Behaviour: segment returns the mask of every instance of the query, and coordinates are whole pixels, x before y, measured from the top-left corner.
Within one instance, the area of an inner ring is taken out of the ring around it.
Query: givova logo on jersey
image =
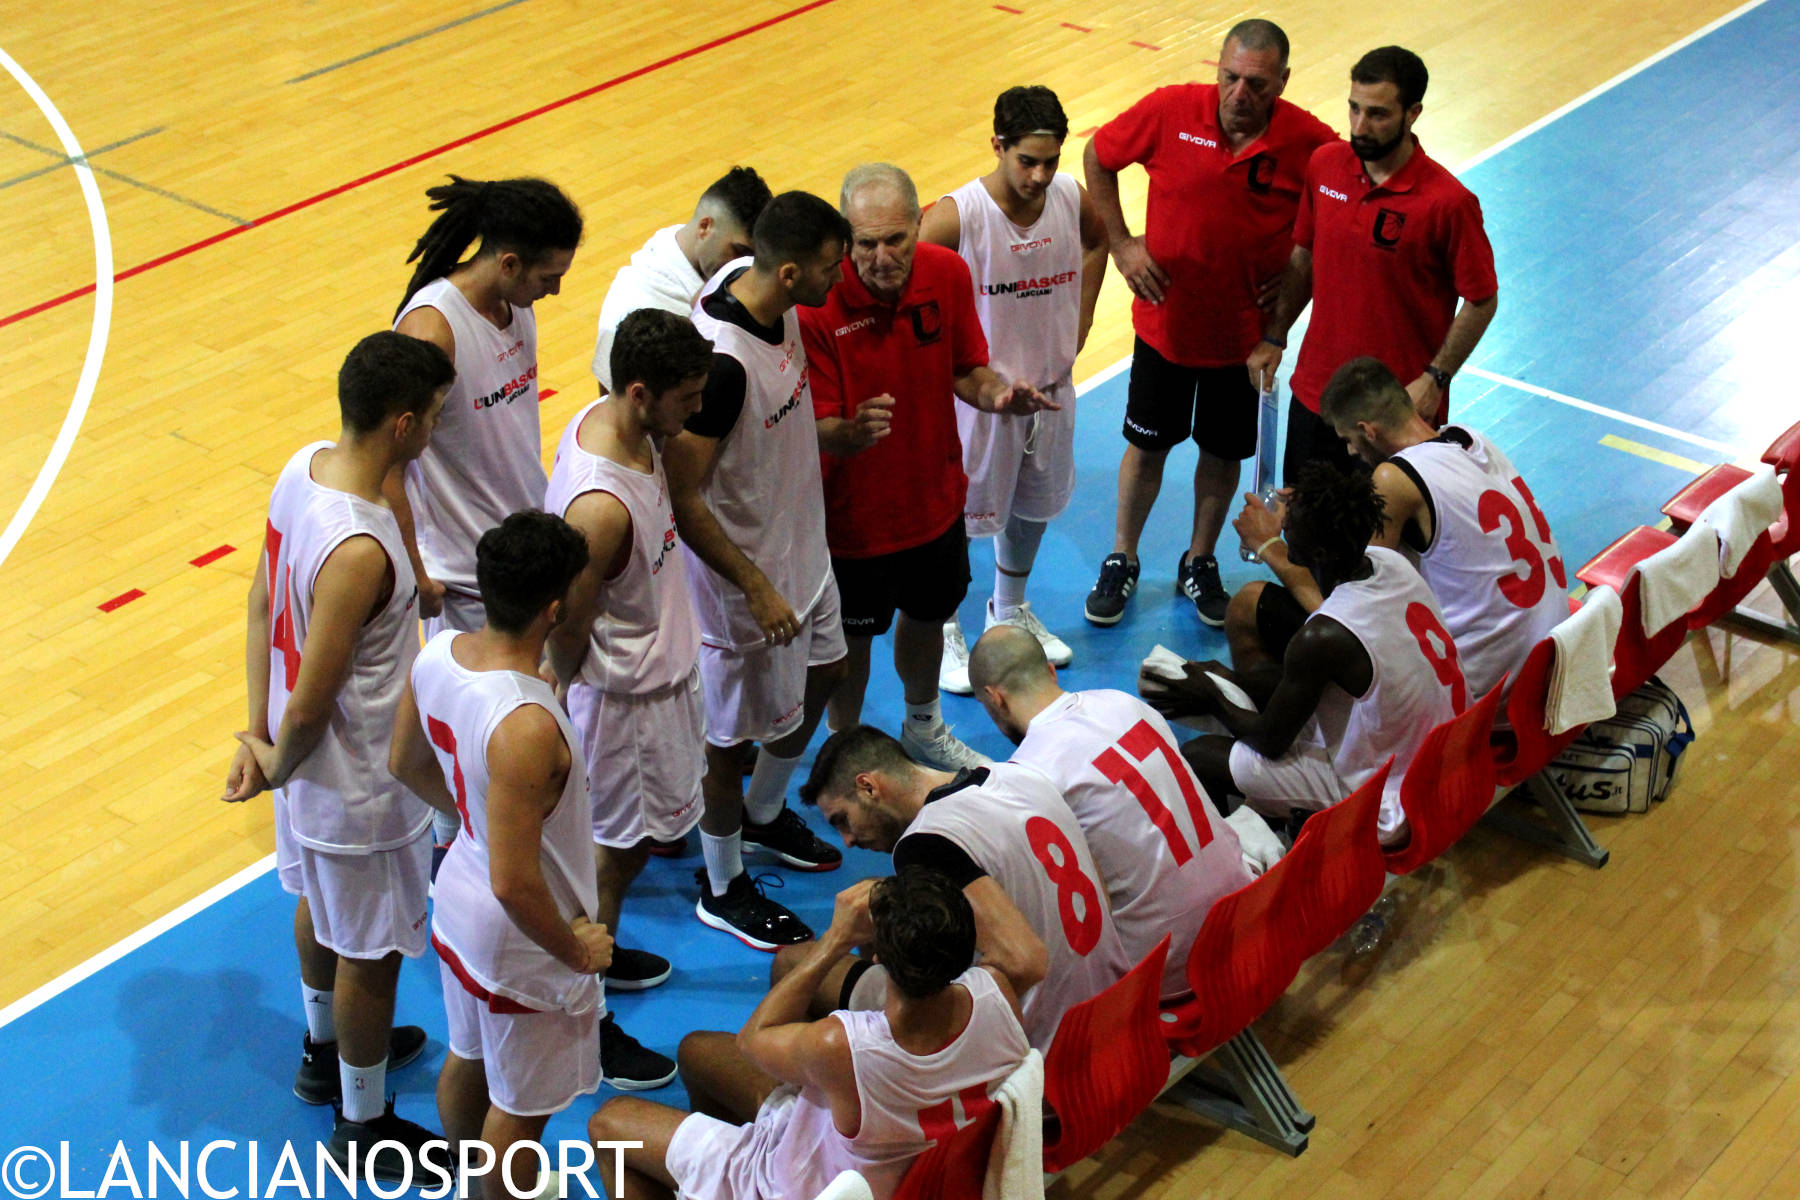
[[[1011,296],[1018,298],[1047,295],[1057,287],[1070,283],[1078,277],[1078,271],[1065,271],[1049,276],[999,283],[982,283],[980,293],[987,296]]]
[[[537,376],[537,366],[534,362],[525,372],[503,384],[497,389],[487,395],[474,397],[472,402],[474,410],[479,411],[503,404],[509,405],[529,390]]]

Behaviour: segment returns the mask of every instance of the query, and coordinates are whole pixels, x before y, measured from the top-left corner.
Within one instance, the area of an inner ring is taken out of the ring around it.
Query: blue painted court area
[[[1483,199],[1503,284],[1500,315],[1474,360],[1480,368],[1730,445],[1752,458],[1794,415],[1792,384],[1775,357],[1800,299],[1800,144],[1787,132],[1800,124],[1800,67],[1769,48],[1800,43],[1800,0],[1772,0],[1474,168],[1467,180]],[[292,906],[268,874],[0,1030],[0,1059],[10,1064],[12,1101],[0,1121],[0,1149],[70,1142],[71,1188],[97,1188],[116,1140],[144,1164],[144,1144],[236,1140],[213,1164],[215,1185],[242,1185],[248,1175],[245,1142],[259,1142],[262,1182],[283,1142],[294,1141],[310,1171],[310,1142],[329,1133],[329,1111],[304,1107],[289,1094],[302,1032],[290,931]],[[1081,620],[1081,603],[1110,544],[1124,374],[1081,397],[1078,501],[1051,529],[1031,590],[1035,608],[1076,650],[1067,687],[1131,686],[1136,662],[1158,641],[1192,657],[1224,656],[1223,638],[1201,626],[1171,588],[1188,525],[1192,447],[1176,452],[1145,544],[1142,586],[1121,626],[1100,631]],[[1600,444],[1607,434],[1702,462],[1723,457],[1689,443],[1467,375],[1455,386],[1452,411],[1506,447],[1549,515],[1571,569],[1633,523],[1654,521],[1659,503],[1686,478],[1683,469]],[[623,939],[671,956],[677,972],[665,988],[611,1000],[627,1029],[666,1053],[692,1028],[736,1029],[764,990],[769,959],[694,921],[694,857],[653,863],[628,902]],[[401,1114],[435,1126],[433,1087],[445,1028],[433,958],[404,970],[398,1016],[434,1033],[425,1058],[391,1078]],[[817,877],[788,872],[777,897],[822,928],[837,888],[886,868],[883,857],[853,851],[841,871]],[[946,715],[970,743],[999,757],[1008,749],[972,701],[946,697]],[[900,718],[900,700],[881,644],[865,719],[892,727]],[[973,637],[991,584],[991,549],[976,545],[974,588],[962,616]],[[1228,531],[1220,552],[1228,586],[1254,579]],[[580,1138],[591,1101],[552,1121],[548,1138]],[[650,1096],[684,1103],[679,1085]]]

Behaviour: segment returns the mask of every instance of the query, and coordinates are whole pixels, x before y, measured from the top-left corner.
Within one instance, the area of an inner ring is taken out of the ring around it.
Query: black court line
[[[5,186],[82,161],[95,173],[140,189],[242,227],[249,227],[253,222],[214,208],[185,196],[92,163],[92,155],[138,140],[161,130],[152,130],[147,132],[89,153],[81,160],[70,157],[58,150],[35,143],[10,133],[0,132],[0,137],[30,149],[50,155],[61,160],[41,171],[9,181]]]
[[[285,81],[287,85],[302,82],[379,55],[526,2],[526,0],[504,0],[504,2],[483,10],[469,14],[433,28],[378,47],[338,62],[308,72]]]
[[[22,183],[79,162],[89,162],[96,155],[127,145],[164,131],[164,127],[156,127],[86,152],[83,156],[72,157],[52,148],[41,146],[1,130],[0,137],[30,149],[44,153],[58,160],[46,166],[0,182],[0,190]]]

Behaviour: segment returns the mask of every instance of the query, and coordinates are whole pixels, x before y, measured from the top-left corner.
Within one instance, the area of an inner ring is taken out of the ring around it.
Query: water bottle
[[[1275,493],[1278,468],[1279,440],[1279,385],[1272,385],[1269,390],[1258,394],[1257,443],[1252,490],[1266,506],[1271,503]],[[1250,563],[1261,563],[1254,547],[1240,543],[1240,555],[1243,560]]]
[[[1249,544],[1240,543],[1240,556],[1246,563],[1260,564],[1263,560]],[[1258,489],[1257,495],[1265,507],[1272,507],[1274,503],[1277,489],[1272,485]]]

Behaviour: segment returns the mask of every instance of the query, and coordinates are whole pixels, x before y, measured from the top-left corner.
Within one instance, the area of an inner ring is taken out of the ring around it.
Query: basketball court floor
[[[943,2],[902,9],[865,1],[607,6],[511,0],[481,9],[386,3],[347,9],[52,4],[10,15],[0,35],[0,246],[8,427],[0,452],[0,1052],[13,1086],[0,1118],[0,1152],[68,1144],[68,1189],[97,1189],[114,1146],[236,1140],[213,1178],[248,1181],[247,1145],[306,1147],[330,1122],[288,1094],[301,1034],[286,900],[274,881],[267,800],[231,809],[216,802],[243,706],[242,613],[270,482],[293,447],[336,429],[331,378],[350,343],[386,323],[408,274],[401,263],[426,221],[422,191],[444,176],[547,175],[582,204],[590,230],[562,295],[539,303],[545,446],[589,395],[593,315],[615,267],[733,161],[828,196],[856,161],[897,161],[934,197],[984,170],[992,95],[1015,82],[1048,82],[1071,113],[1070,170],[1089,131],[1157,83],[1208,77],[1222,30],[1246,14],[1277,18],[1295,41],[1289,96],[1342,128],[1346,66],[1371,45],[1400,41],[1433,69],[1420,138],[1481,196],[1502,279],[1499,317],[1453,389],[1452,412],[1505,446],[1535,491],[1573,565],[1637,522],[1707,463],[1751,459],[1800,413],[1785,352],[1800,301],[1800,70],[1800,0],[1447,8],[1413,1],[1358,13],[1311,1],[1267,12],[1133,3]],[[1800,852],[1800,666],[1793,651],[1719,629],[1691,639],[1667,670],[1701,731],[1667,803],[1650,815],[1590,822],[1613,860],[1597,872],[1481,829],[1400,889],[1400,910],[1380,950],[1328,949],[1257,1027],[1319,1125],[1298,1161],[1161,1107],[1054,1186],[1057,1196],[1791,1196],[1800,1191],[1800,937],[1794,871]],[[1111,279],[1082,363],[1077,502],[1049,531],[1032,604],[1076,649],[1065,687],[1130,687],[1137,661],[1157,642],[1195,658],[1225,651],[1171,589],[1188,518],[1180,450],[1145,541],[1143,586],[1120,627],[1088,627],[1079,608],[1109,541],[1130,328],[1124,288]],[[687,1029],[738,1027],[764,988],[768,960],[692,919],[694,857],[653,863],[627,904],[623,939],[670,953],[671,984],[612,1002],[628,1030],[667,1052]],[[433,1032],[426,1058],[389,1078],[402,1114],[430,1124],[444,1027],[434,962],[403,971],[399,1015]],[[886,864],[857,851],[836,874],[783,877],[777,897],[822,927],[835,889]],[[946,699],[946,715],[978,749],[1007,752],[973,701]],[[897,723],[899,690],[878,666],[865,719]],[[964,626],[978,628],[992,554],[980,543]],[[1221,556],[1229,586],[1254,578],[1227,533]],[[589,1102],[552,1121],[548,1137],[580,1137]]]

